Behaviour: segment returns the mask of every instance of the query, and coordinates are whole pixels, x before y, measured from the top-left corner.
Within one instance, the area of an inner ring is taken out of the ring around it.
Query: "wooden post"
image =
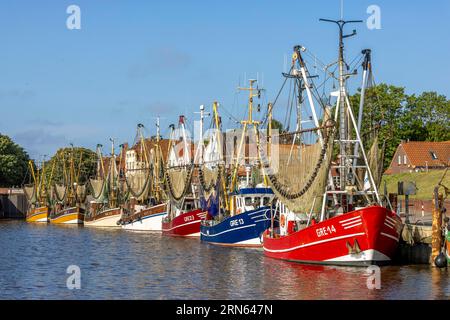
[[[439,187],[435,187],[434,191],[432,203],[432,246],[431,259],[430,263],[434,266],[434,261],[436,257],[440,254],[442,245],[442,217],[441,204],[443,200],[443,196],[441,192],[439,195],[438,191]]]

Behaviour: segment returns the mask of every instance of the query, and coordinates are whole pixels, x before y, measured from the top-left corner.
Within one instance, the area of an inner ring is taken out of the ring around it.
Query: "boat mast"
[[[213,103],[213,112],[216,130],[216,135],[217,147],[219,154],[219,161],[222,162],[223,160],[223,151],[221,143],[221,129],[220,120],[218,112],[219,103],[215,100]],[[225,192],[224,193],[225,211],[229,211],[230,207],[230,205],[228,195],[226,187],[226,174],[222,174],[220,175],[221,179],[222,188]],[[221,168],[219,164],[217,170],[221,170]],[[220,198],[219,196],[219,200],[220,202]],[[221,214],[220,211],[219,214]]]
[[[200,111],[198,112],[194,112],[200,114],[199,135],[199,140],[198,145],[195,156],[194,157],[194,163],[200,162],[199,163],[199,164],[203,164],[204,160],[204,143],[203,139],[204,123],[204,117],[210,115],[210,113],[205,113],[204,109],[204,105],[200,105]]]
[[[238,87],[238,90],[242,90],[249,91],[248,108],[248,118],[240,122],[243,126],[241,140],[238,148],[238,152],[236,156],[235,163],[234,171],[232,176],[232,180],[229,191],[231,192],[235,189],[239,164],[240,157],[245,140],[247,130],[248,126],[252,126],[255,130],[256,136],[258,136],[258,126],[261,122],[253,120],[253,97],[260,97],[261,91],[258,87],[254,88],[253,85],[257,80],[255,79],[249,79],[249,87],[245,88],[246,87]]]
[[[372,174],[368,165],[367,157],[364,149],[360,135],[360,131],[355,119],[349,100],[346,88],[346,81],[352,75],[356,74],[356,72],[350,73],[345,73],[344,67],[348,68],[344,58],[344,39],[357,35],[355,30],[350,34],[344,34],[344,26],[347,24],[358,23],[362,23],[362,20],[339,20],[319,19],[323,21],[337,24],[339,28],[339,46],[338,57],[339,79],[339,92],[336,105],[335,118],[335,122],[339,121],[339,163],[337,167],[339,168],[339,191],[332,190],[328,193],[335,193],[346,194],[351,191],[350,199],[355,195],[363,195],[367,197],[367,194],[374,194],[378,203],[381,203],[376,185],[375,185]],[[362,168],[366,169],[368,173],[372,191],[356,191],[352,182],[353,178],[356,177],[356,168]],[[353,160],[358,156],[354,152],[356,148],[350,148],[353,143],[359,145],[364,159],[364,165],[360,166],[353,165]],[[322,208],[321,221],[325,218],[324,208]],[[353,130],[356,136],[356,139],[352,137]],[[343,208],[345,213],[346,208]]]
[[[115,201],[114,183],[115,179],[114,175],[115,173],[115,153],[114,146],[115,142],[114,138],[110,138],[111,144],[111,158],[110,160],[109,179],[113,178],[112,179],[112,184],[111,181],[108,181],[110,186],[110,195],[109,199],[110,203],[110,207],[114,207]]]
[[[154,172],[155,172],[154,176],[155,181],[154,182],[155,190],[154,195],[156,200],[159,201],[160,199],[160,157],[162,153],[160,149],[160,119],[161,118],[157,117],[156,122],[156,128],[157,132],[156,136],[155,161],[155,168]]]

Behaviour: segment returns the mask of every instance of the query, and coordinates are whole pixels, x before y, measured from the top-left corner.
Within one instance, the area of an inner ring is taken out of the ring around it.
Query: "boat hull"
[[[48,221],[48,217],[49,209],[46,205],[42,207],[34,208],[35,209],[30,209],[26,216],[26,221],[29,222],[36,222],[47,223]]]
[[[157,231],[157,232],[162,230],[161,226],[162,220],[167,214],[166,208],[167,208],[166,204],[160,204],[141,211],[137,213],[135,213],[131,216],[126,218],[122,218],[120,222],[122,229],[128,230],[141,231]]]
[[[201,220],[205,218],[207,213],[199,209],[191,211],[181,214],[170,221],[162,220],[162,229],[163,235],[169,236],[192,237],[200,237],[200,228]]]
[[[95,215],[91,217],[86,216],[84,220],[84,225],[86,226],[97,227],[120,228],[120,226],[118,223],[119,219],[120,221],[121,215],[122,213],[121,208],[114,208],[112,209],[104,210]]]
[[[359,265],[388,264],[394,256],[398,245],[402,224],[401,220],[396,214],[385,208],[377,206],[373,206],[354,211],[326,220],[285,236],[275,237],[269,237],[269,231],[265,232],[263,241],[264,253],[268,257],[302,263],[315,264],[348,265]]]
[[[83,224],[84,220],[84,210],[78,207],[70,207],[72,208],[67,208],[62,210],[58,212],[54,215],[50,217],[50,223],[55,224]]]
[[[217,245],[240,247],[262,247],[262,233],[271,226],[271,211],[270,207],[263,207],[258,209],[249,211],[227,218],[220,222],[214,225],[208,225],[209,221],[205,221],[200,227],[201,241]]]

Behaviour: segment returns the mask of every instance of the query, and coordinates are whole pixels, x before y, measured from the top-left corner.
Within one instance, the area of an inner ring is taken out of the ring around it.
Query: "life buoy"
[[[286,219],[285,215],[281,215],[280,218],[280,224],[282,228],[285,228],[286,223]]]

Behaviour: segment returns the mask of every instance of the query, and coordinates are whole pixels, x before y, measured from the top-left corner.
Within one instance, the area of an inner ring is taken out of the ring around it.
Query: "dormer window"
[[[434,151],[430,151],[431,158],[434,160],[437,160],[438,158],[435,152]]]

